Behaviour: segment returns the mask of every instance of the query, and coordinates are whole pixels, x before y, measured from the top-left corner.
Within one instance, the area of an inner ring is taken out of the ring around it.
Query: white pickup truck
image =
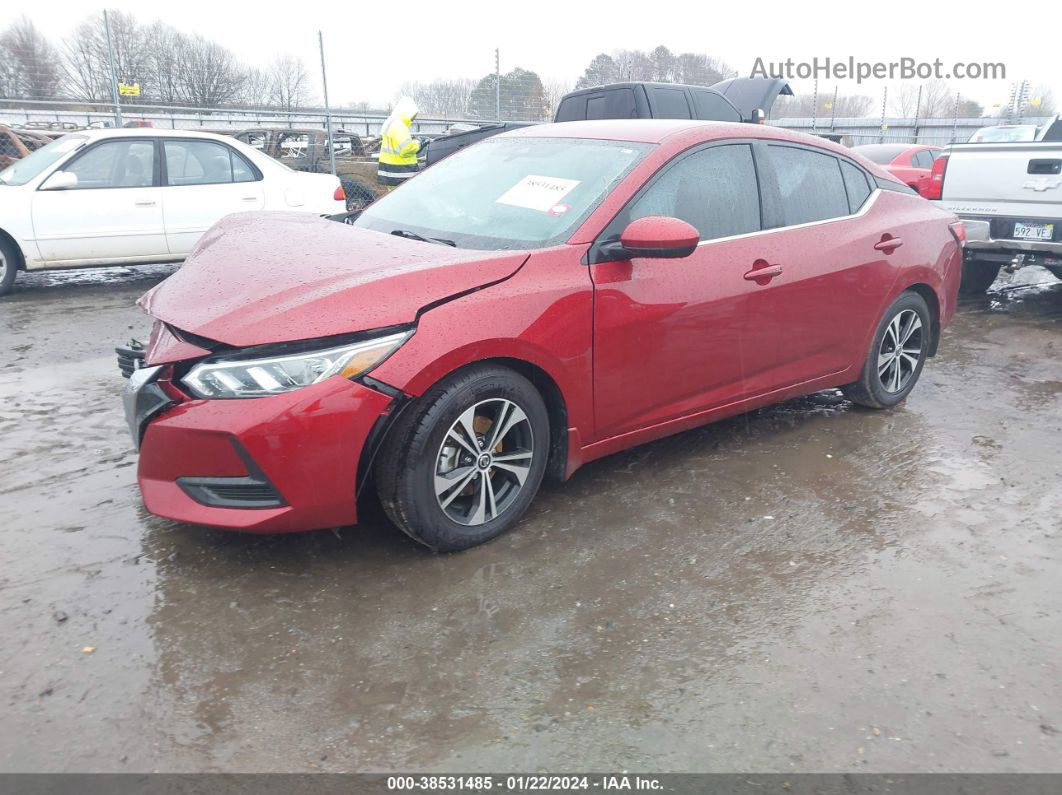
[[[923,195],[962,218],[966,229],[966,241],[961,292],[968,294],[985,293],[1003,266],[1012,271],[1027,265],[1042,265],[1062,280],[1062,122],[1056,118],[1040,129],[1035,140],[1022,142],[984,142],[952,145],[935,161],[928,184],[923,189]]]

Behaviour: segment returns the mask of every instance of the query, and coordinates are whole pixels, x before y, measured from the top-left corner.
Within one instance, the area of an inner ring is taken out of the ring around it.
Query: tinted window
[[[62,170],[76,174],[79,189],[130,187],[144,187],[153,185],[154,159],[154,145],[151,141],[128,140],[118,140],[103,143],[91,148]]]
[[[759,197],[751,149],[748,145],[739,144],[714,147],[683,157],[650,186],[629,208],[622,221],[623,225],[639,218],[652,215],[676,217],[688,222],[698,230],[701,241],[756,231],[761,228]]]
[[[769,149],[776,174],[780,197],[784,225],[793,225],[849,215],[848,201],[837,158],[827,154],[787,146],[771,145]]]
[[[164,141],[167,172],[167,184],[173,186],[213,184],[253,181],[256,177],[254,171],[247,162],[228,147],[218,143],[198,140],[176,141]]]
[[[915,165],[920,168],[931,168],[934,160],[933,154],[929,151],[924,150],[917,153],[914,158]]]
[[[654,118],[682,119],[690,119],[690,113],[684,90],[680,89],[650,88],[652,98]]]
[[[587,98],[586,113],[586,120],[637,118],[634,94],[633,90],[628,88],[607,91],[598,95],[592,95]]]
[[[741,121],[740,115],[728,101],[719,94],[711,91],[694,89],[692,93],[696,112],[696,118],[706,120],[733,121]]]
[[[556,113],[555,118],[555,122],[573,121],[585,119],[587,110],[587,101],[585,95],[565,98],[560,104]]]
[[[855,213],[860,209],[871,193],[871,189],[865,174],[862,170],[843,160],[840,163],[844,183],[847,193],[850,212]]]

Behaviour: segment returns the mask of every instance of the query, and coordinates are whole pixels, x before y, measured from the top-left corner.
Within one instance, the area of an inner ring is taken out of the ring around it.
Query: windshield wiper
[[[425,237],[409,230],[395,229],[390,234],[408,239],[424,242],[430,242],[447,245],[452,247],[456,247],[455,241],[438,238]]]

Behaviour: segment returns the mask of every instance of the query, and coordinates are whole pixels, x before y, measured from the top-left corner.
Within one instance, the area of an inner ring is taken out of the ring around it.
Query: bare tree
[[[555,116],[557,108],[560,102],[561,98],[572,90],[572,85],[569,81],[556,79],[551,78],[543,81],[547,118],[551,119]]]
[[[243,71],[231,52],[222,46],[199,35],[189,36],[182,35],[182,74],[180,82],[180,96],[182,101],[197,107],[212,107],[236,100],[239,95],[243,79]]]
[[[269,68],[270,88],[270,104],[290,111],[306,105],[312,100],[313,92],[310,83],[310,77],[304,62],[300,59],[289,55],[283,55],[275,58]]]
[[[771,114],[774,118],[815,118],[828,121],[829,118],[860,118],[868,116],[874,108],[874,99],[865,95],[856,95],[838,94],[835,99],[832,94],[820,93],[817,98],[817,107],[815,94],[803,94],[799,96],[778,96],[773,106]],[[832,108],[826,107],[832,103]]]
[[[246,105],[258,107],[266,106],[271,98],[271,82],[270,75],[265,71],[254,66],[245,70],[243,74],[240,101]]]
[[[40,33],[29,19],[23,16],[10,25],[0,37],[0,79],[3,83],[3,95],[33,99],[51,98],[57,95],[61,78],[58,53],[54,46]]]
[[[90,100],[108,100],[111,94],[109,61],[105,27],[102,13],[88,17],[79,24],[74,33],[64,44],[63,69],[68,91],[78,98]],[[143,84],[149,71],[149,50],[144,29],[137,24],[134,16],[118,11],[109,12],[116,78],[119,82]]]
[[[434,115],[450,118],[458,118],[465,114],[469,98],[478,81],[460,77],[459,79],[441,79],[426,83],[416,82],[406,82],[400,87],[399,95],[411,97],[417,104],[421,114]]]

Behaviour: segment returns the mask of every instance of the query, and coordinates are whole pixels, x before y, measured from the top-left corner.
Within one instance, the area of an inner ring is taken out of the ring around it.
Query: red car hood
[[[302,214],[265,212],[230,216],[205,233],[183,266],[141,298],[138,304],[151,315],[183,331],[235,346],[294,341],[410,323],[424,306],[513,275],[528,258],[528,251],[482,252],[410,240]]]

